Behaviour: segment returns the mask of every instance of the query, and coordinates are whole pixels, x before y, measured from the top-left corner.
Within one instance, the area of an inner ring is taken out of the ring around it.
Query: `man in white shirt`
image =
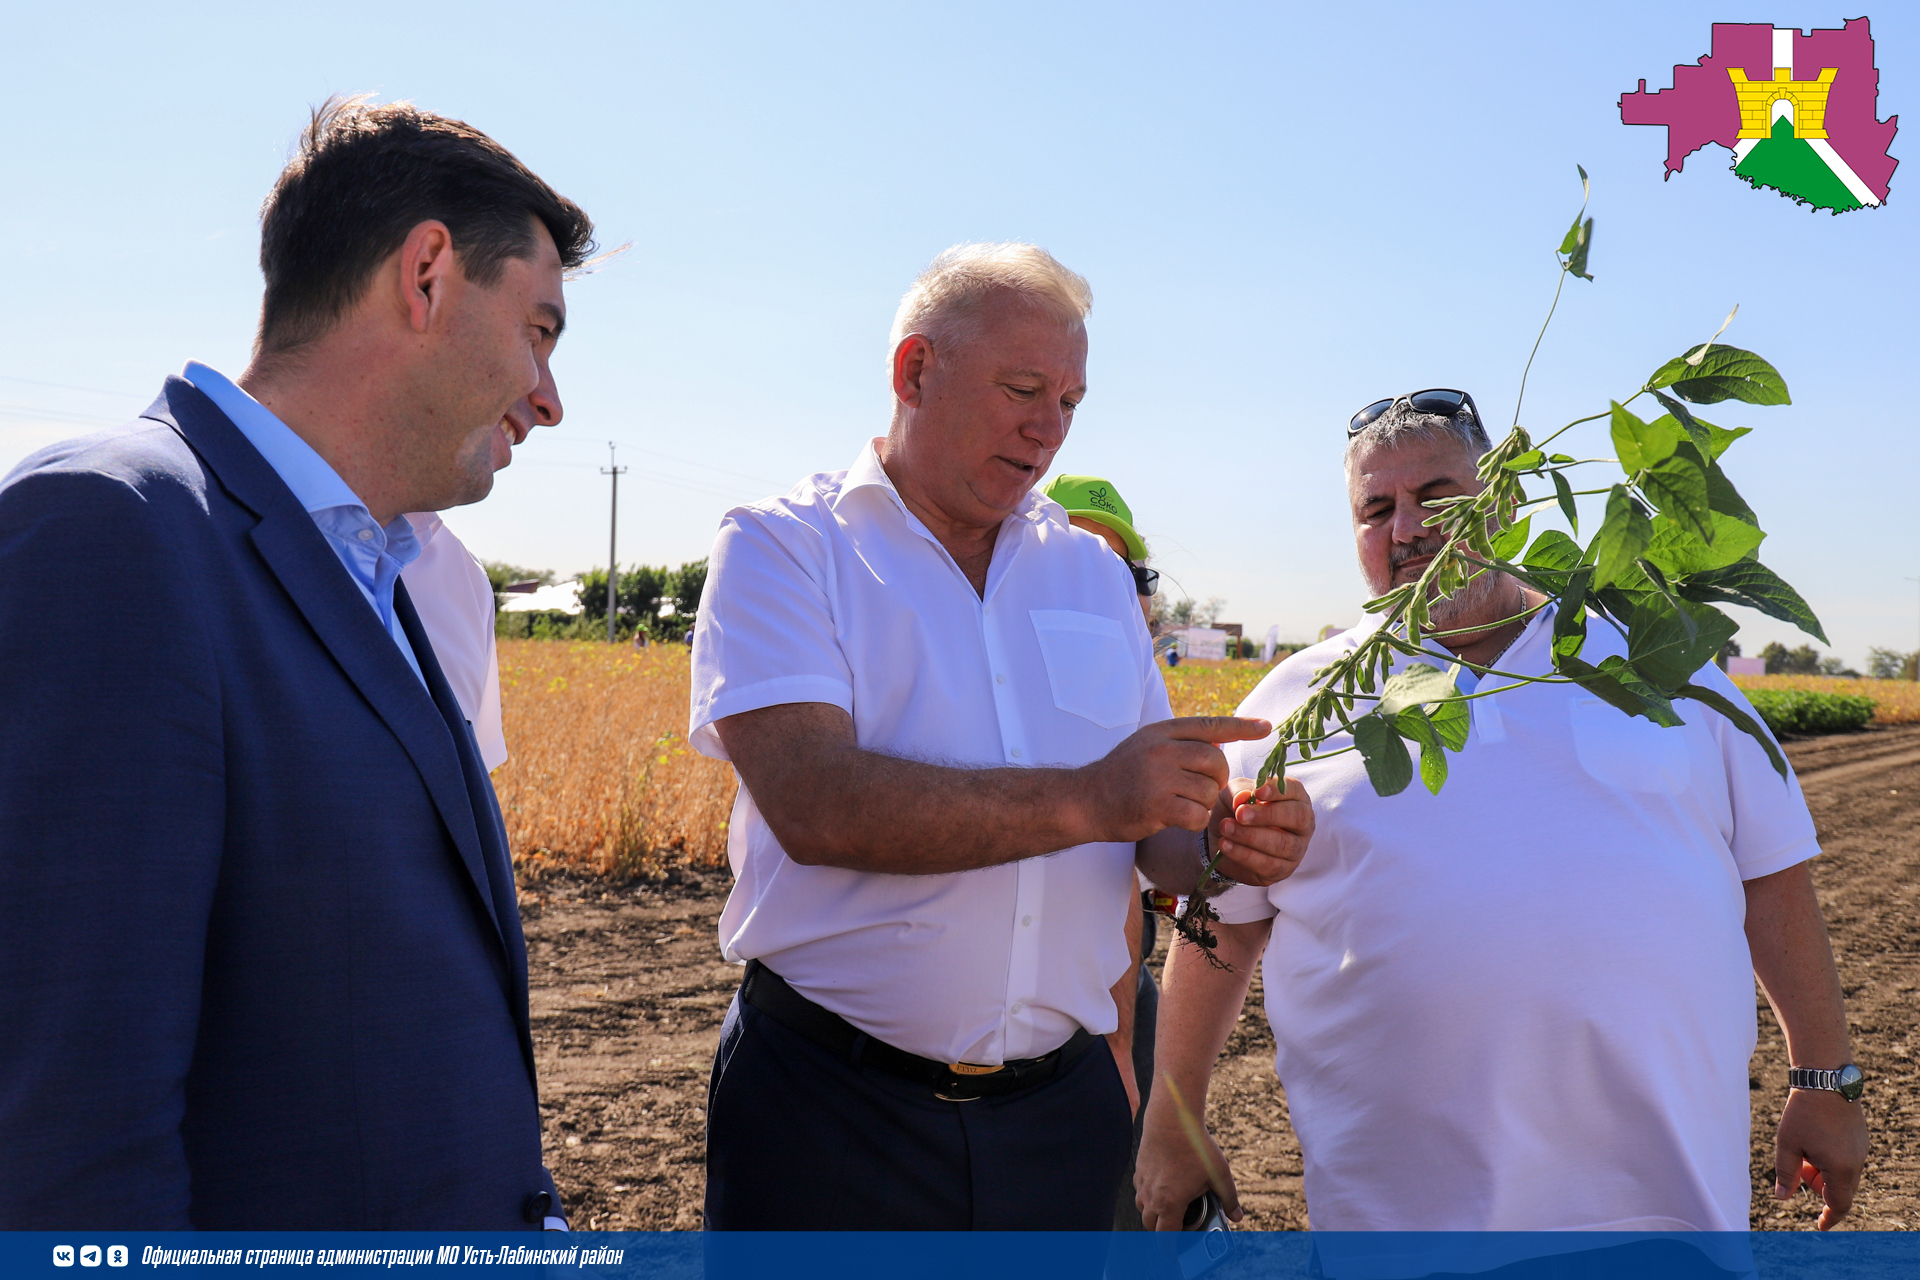
[[[1172,718],[1128,572],[1097,536],[1072,528],[1059,505],[1035,494],[1084,394],[1088,286],[1044,252],[1025,245],[969,245],[941,254],[903,299],[893,334],[894,423],[843,472],[811,476],[785,496],[730,511],[716,541],[694,645],[691,739],[700,750],[733,763],[743,782],[729,834],[736,885],[720,921],[723,953],[749,970],[723,1031],[710,1089],[706,1221],[712,1229],[1107,1229],[1129,1144],[1129,1103],[1112,1053],[1085,1051],[1118,1024],[1112,988],[1129,964],[1123,929],[1137,856],[1152,875],[1192,885],[1202,871],[1196,830],[1227,838],[1229,872],[1261,884],[1294,865],[1312,820],[1302,791],[1256,815],[1226,813],[1221,741],[1265,735],[1265,722]]]
[[[503,730],[495,629],[496,603],[486,571],[436,512],[413,512],[406,517],[421,548],[417,558],[400,573],[451,690],[473,730],[483,764],[490,773],[509,758]],[[519,407],[527,421],[539,420],[538,410],[525,402]]]
[[[1472,736],[1439,795],[1376,796],[1355,752],[1290,765],[1316,798],[1320,824],[1297,874],[1269,888],[1235,888],[1216,898],[1224,972],[1179,949],[1168,966],[1158,1019],[1158,1069],[1201,1116],[1209,1074],[1260,961],[1280,1074],[1304,1155],[1306,1199],[1316,1231],[1745,1231],[1748,1216],[1749,1058],[1755,1041],[1754,974],[1777,1010],[1795,1068],[1840,1069],[1851,1062],[1842,995],[1806,864],[1819,850],[1797,782],[1780,780],[1757,743],[1696,701],[1677,704],[1687,724],[1668,730],[1624,715],[1573,684],[1525,684],[1472,702]],[[1374,595],[1415,579],[1440,544],[1423,501],[1480,491],[1474,464],[1488,442],[1469,400],[1450,416],[1418,412],[1405,398],[1350,436],[1346,471],[1361,566]],[[1777,1194],[1789,1195],[1805,1173],[1824,1196],[1823,1229],[1846,1214],[1865,1159],[1866,1131],[1858,1106],[1839,1092],[1795,1088],[1778,1127]],[[1434,626],[1455,630],[1447,656],[1523,675],[1551,670],[1552,609],[1507,623],[1543,601],[1510,579],[1491,577],[1434,610]],[[1144,1217],[1167,1228],[1210,1181],[1237,1217],[1232,1178],[1211,1139],[1190,1140],[1171,1090],[1154,1090],[1136,1177]],[[1305,699],[1314,671],[1355,646],[1377,617],[1287,659],[1239,708],[1278,723]],[[1236,774],[1253,774],[1272,741],[1228,748]],[[1693,678],[1742,706],[1741,694],[1711,665]],[[1622,642],[1595,627],[1585,657],[1595,664]],[[1491,1256],[1427,1269],[1473,1271],[1508,1259]],[[1424,1274],[1375,1257],[1367,1275]]]

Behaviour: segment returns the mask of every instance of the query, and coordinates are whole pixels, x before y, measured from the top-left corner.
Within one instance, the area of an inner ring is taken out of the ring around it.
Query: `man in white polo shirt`
[[[1061,506],[1035,493],[1085,391],[1087,284],[1042,251],[1027,245],[969,245],[941,254],[902,300],[893,335],[894,422],[845,472],[811,476],[785,496],[730,511],[717,538],[694,641],[691,740],[703,752],[732,761],[742,781],[729,838],[736,884],[720,922],[723,952],[749,969],[723,1030],[710,1088],[706,1222],[711,1229],[1107,1229],[1131,1141],[1127,1091],[1102,1037],[1118,1025],[1112,989],[1129,965],[1124,925],[1137,860],[1156,880],[1193,884],[1202,870],[1197,831],[1228,841],[1227,872],[1262,884],[1292,868],[1312,827],[1304,793],[1229,817],[1219,797],[1228,777],[1217,743],[1267,734],[1266,722],[1172,718],[1128,569],[1097,536],[1071,527]]]
[[[1304,1155],[1304,1190],[1314,1229],[1325,1231],[1744,1231],[1748,1222],[1749,1060],[1755,1041],[1754,974],[1778,1012],[1794,1067],[1836,1072],[1852,1060],[1839,984],[1805,862],[1819,852],[1797,781],[1781,781],[1756,742],[1695,701],[1677,703],[1686,726],[1668,729],[1624,715],[1573,684],[1524,684],[1472,702],[1472,736],[1440,794],[1375,795],[1354,752],[1289,766],[1314,795],[1320,823],[1298,873],[1271,888],[1235,888],[1217,897],[1223,972],[1180,950],[1168,966],[1159,1014],[1157,1068],[1202,1115],[1209,1072],[1243,1004],[1253,963],[1261,962],[1279,1072]],[[1434,391],[1364,410],[1350,430],[1346,469],[1361,567],[1374,595],[1415,579],[1440,544],[1423,501],[1480,490],[1474,467],[1488,440],[1467,396]],[[1865,1159],[1866,1131],[1859,1107],[1843,1092],[1796,1087],[1778,1126],[1777,1195],[1789,1195],[1805,1174],[1825,1196],[1822,1228],[1846,1214]],[[1432,614],[1453,659],[1532,676],[1551,671],[1552,609],[1512,622],[1543,598],[1491,574]],[[1154,1089],[1136,1175],[1143,1215],[1166,1226],[1211,1180],[1237,1215],[1232,1181],[1216,1148],[1188,1140],[1170,1090]],[[1287,659],[1239,708],[1278,723],[1304,700],[1315,671],[1355,645],[1377,618]],[[1236,774],[1253,774],[1271,742],[1229,747]],[[1593,627],[1584,657],[1595,664],[1622,644],[1609,629]],[[1741,694],[1711,665],[1693,678],[1743,706]],[[1426,1269],[1473,1271],[1505,1259],[1494,1257]]]

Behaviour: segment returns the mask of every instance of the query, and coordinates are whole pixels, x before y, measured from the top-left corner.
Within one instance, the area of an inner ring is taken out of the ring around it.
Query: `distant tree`
[[[1767,674],[1819,674],[1822,655],[1810,645],[1802,645],[1792,650],[1787,649],[1776,641],[1768,644],[1758,655],[1765,661]]]
[[[1916,680],[1916,667],[1920,665],[1920,651],[1908,653],[1886,648],[1872,647],[1869,651],[1869,676],[1878,679],[1895,679]]]
[[[705,558],[671,569],[665,566],[637,565],[621,569],[617,605],[616,634],[629,638],[642,630],[655,641],[681,641],[691,629],[696,618],[708,570]],[[581,576],[580,598],[584,618],[595,623],[601,635],[605,633],[607,601],[607,573],[597,567]],[[661,610],[670,605],[665,617]]]
[[[1210,598],[1202,604],[1193,607],[1191,614],[1193,625],[1205,628],[1212,628],[1216,626],[1227,603],[1224,599],[1216,596]]]
[[[1727,667],[1729,658],[1741,656],[1741,648],[1737,641],[1729,638],[1722,646],[1715,660],[1717,665],[1724,671]]]
[[[501,562],[490,561],[482,563],[494,594],[496,611],[505,605],[505,587],[512,584],[532,581],[544,586],[554,585],[555,575],[553,570],[534,570]]]

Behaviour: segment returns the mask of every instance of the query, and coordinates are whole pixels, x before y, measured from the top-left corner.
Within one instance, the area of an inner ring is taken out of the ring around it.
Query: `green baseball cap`
[[[1133,527],[1130,509],[1111,483],[1103,478],[1079,475],[1062,475],[1050,480],[1042,494],[1062,505],[1070,516],[1081,516],[1099,522],[1119,533],[1128,550],[1130,560],[1138,562],[1148,559],[1148,548]]]

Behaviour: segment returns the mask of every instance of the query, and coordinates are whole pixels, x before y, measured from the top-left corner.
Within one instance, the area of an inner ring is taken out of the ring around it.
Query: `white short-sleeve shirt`
[[[1438,797],[1416,781],[1394,798],[1374,794],[1357,752],[1290,766],[1315,801],[1317,830],[1298,871],[1270,889],[1234,888],[1217,901],[1224,921],[1275,920],[1262,968],[1279,1069],[1305,1158],[1304,1189],[1314,1228],[1334,1231],[1745,1230],[1748,1221],[1749,1061],[1756,1040],[1755,999],[1742,884],[1817,855],[1815,831],[1796,780],[1782,781],[1758,744],[1697,701],[1675,704],[1686,725],[1664,730],[1567,684],[1519,686],[1472,702],[1472,734]],[[1304,701],[1314,671],[1355,646],[1377,619],[1288,658],[1244,701],[1237,714],[1281,720]],[[1505,671],[1548,673],[1553,614],[1545,610],[1498,663]],[[1273,739],[1226,747],[1236,775],[1253,775]],[[1594,664],[1623,646],[1611,628],[1594,623],[1584,656]],[[1743,695],[1712,665],[1693,678],[1745,708]]]
[[[824,702],[848,711],[863,749],[960,767],[1079,766],[1101,758],[1139,727],[1171,716],[1129,573],[1102,539],[1071,527],[1061,506],[1035,493],[1002,524],[982,599],[938,541],[904,505],[874,452],[875,441],[848,471],[810,476],[785,496],[729,511],[714,546],[693,647],[691,742],[704,754],[726,759],[714,722],[749,710],[795,702]],[[868,873],[789,860],[743,786],[733,811],[728,850],[737,881],[719,922],[723,953],[734,962],[758,958],[805,995],[887,1044],[931,1059],[989,1064],[1043,1054],[1065,1042],[1077,1027],[1104,1034],[1117,1026],[1110,988],[1129,964],[1124,926],[1136,852],[1130,843],[1097,843],[985,869],[925,876]],[[912,815],[902,814],[900,840],[913,840]]]

